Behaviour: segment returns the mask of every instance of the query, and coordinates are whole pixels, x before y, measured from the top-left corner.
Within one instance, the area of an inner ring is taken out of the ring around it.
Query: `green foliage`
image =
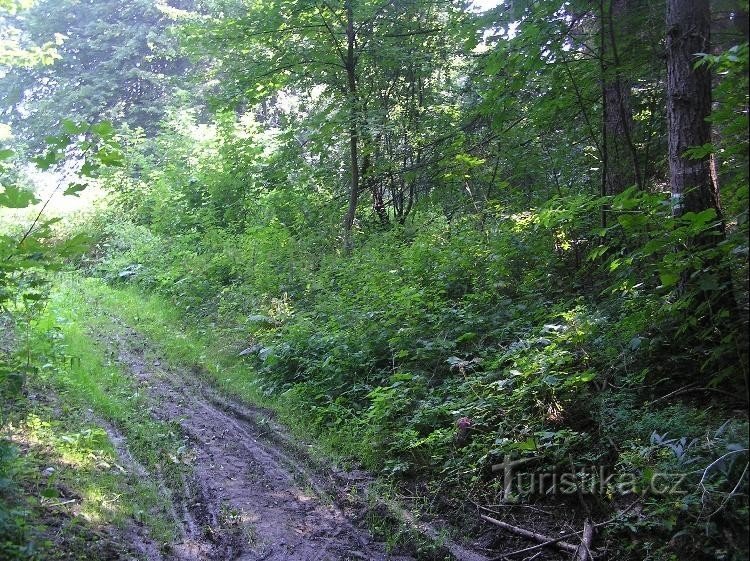
[[[23,34],[22,30],[16,26],[18,14],[29,8],[28,2],[21,0],[3,0],[0,4],[0,71],[5,76],[9,70],[21,68],[28,69],[40,66],[47,66],[52,64],[60,57],[57,48],[61,43],[62,36],[48,37],[43,38],[44,43],[36,44]]]
[[[21,461],[16,454],[16,446],[8,441],[5,433],[7,423],[20,415],[29,377],[39,375],[39,356],[32,348],[28,326],[42,314],[48,298],[50,273],[59,269],[65,261],[86,251],[89,246],[89,237],[79,234],[57,241],[54,226],[60,219],[48,219],[43,214],[52,195],[31,216],[28,223],[9,226],[4,223],[0,235],[0,326],[4,332],[0,353],[0,427],[3,431],[0,446],[0,551],[8,559],[33,558],[34,548],[29,538],[28,515],[17,487],[25,482],[27,474],[15,477]],[[45,138],[47,153],[32,160],[38,170],[47,170],[60,163],[72,152],[76,152],[81,164],[76,183],[69,184],[62,194],[76,196],[87,187],[87,182],[104,166],[116,166],[121,158],[112,125],[104,122],[93,125],[63,121],[63,133]],[[41,202],[30,187],[25,184],[22,170],[26,162],[11,149],[1,148],[0,153],[0,213],[12,209],[26,209]],[[13,328],[25,337],[10,337]],[[14,55],[14,64],[19,65],[18,56]]]
[[[6,114],[16,132],[27,143],[38,148],[41,138],[65,119],[78,119],[98,121],[109,119],[152,130],[163,114],[163,107],[186,64],[175,52],[174,40],[169,37],[167,30],[172,24],[169,17],[153,2],[139,1],[129,3],[73,0],[61,2],[41,0],[33,3],[7,23],[23,41],[45,45],[29,52],[28,56],[42,57],[43,66],[31,63],[17,64],[4,74],[0,93],[4,107],[14,109]],[[0,46],[0,65],[4,59]]]
[[[19,465],[16,448],[4,440],[0,440],[0,553],[5,559],[20,560],[31,558],[32,550],[26,540],[26,520],[27,512],[19,507],[16,495],[15,478]]]
[[[610,530],[617,559],[738,559],[747,552],[747,459],[747,359],[747,42],[695,59],[716,73],[713,142],[688,148],[687,158],[716,160],[722,202],[676,216],[668,192],[667,133],[663,100],[661,3],[640,3],[620,20],[612,16],[616,2],[511,2],[475,18],[461,2],[401,2],[388,7],[373,1],[318,3],[273,0],[206,3],[202,13],[183,13],[182,51],[199,61],[204,84],[179,94],[156,126],[167,84],[162,79],[179,60],[158,57],[150,39],[167,46],[164,18],[139,2],[117,13],[108,2],[84,5],[98,20],[63,3],[43,2],[28,23],[41,38],[58,23],[41,16],[61,12],[87,41],[81,55],[90,62],[79,90],[64,86],[78,75],[78,37],[65,41],[57,68],[13,73],[19,84],[33,75],[58,76],[62,85],[29,89],[35,118],[46,116],[48,103],[74,108],[34,163],[50,169],[72,152],[84,154],[83,175],[98,177],[109,194],[108,204],[51,253],[52,222],[39,222],[26,237],[0,237],[0,304],[37,314],[45,299],[44,272],[70,258],[89,238],[97,242],[77,264],[119,290],[89,282],[85,289],[164,342],[170,357],[202,366],[219,385],[244,397],[282,403],[287,417],[339,447],[339,452],[447,511],[469,497],[489,504],[504,488],[491,467],[507,458],[535,458],[538,474],[570,468],[583,480],[608,485],[584,470],[593,464],[632,478],[643,499],[639,517],[623,518]],[[154,428],[146,419],[128,422],[129,409],[115,389],[72,368],[71,399],[90,393],[106,415],[124,423],[150,463]],[[3,148],[1,206],[24,207],[35,202],[12,168],[14,152]],[[342,256],[338,239],[354,165],[359,164],[354,254]],[[616,84],[628,95],[616,107],[630,124],[627,138],[608,146],[606,87]],[[621,498],[612,485],[590,501],[597,514],[617,509]],[[665,471],[683,478],[680,493],[655,494],[651,484]],[[112,123],[87,124],[99,109],[129,123],[118,136]],[[607,197],[605,170],[622,172],[622,189]],[[516,501],[545,501],[533,491],[517,490]],[[11,390],[20,371],[15,367],[0,372]],[[199,104],[208,91],[214,96],[211,115]],[[732,6],[728,28],[741,19],[742,6]],[[88,182],[67,185],[66,194],[76,197]],[[173,334],[181,317],[194,327]],[[159,296],[141,302],[138,290]]]
[[[192,322],[223,326],[232,346],[255,367],[255,375],[231,368],[228,388],[249,386],[293,409],[296,421],[337,443],[339,450],[395,481],[453,482],[444,502],[459,501],[463,491],[490,497],[502,487],[490,469],[507,455],[540,456],[539,471],[569,466],[602,465],[645,482],[656,469],[704,469],[728,449],[718,441],[701,449],[689,466],[643,450],[665,449],[715,431],[741,402],[724,399],[744,387],[741,321],[727,296],[737,281],[722,270],[741,272],[746,265],[743,221],[732,222],[720,244],[707,243],[721,234],[722,220],[712,209],[673,218],[668,199],[660,192],[631,190],[605,199],[575,187],[527,198],[510,175],[493,197],[458,199],[447,183],[423,199],[403,226],[362,219],[354,258],[340,256],[335,241],[342,206],[334,183],[288,138],[246,117],[221,113],[212,124],[199,123],[191,110],[179,109],[155,140],[133,135],[124,151],[124,167],[110,172],[105,181],[113,192],[112,209],[85,226],[100,239],[86,269],[115,285],[135,285],[168,297]],[[690,493],[678,501],[658,496],[648,500],[649,523],[618,527],[615,534],[630,541],[630,557],[671,555],[670,537],[701,524],[706,537],[688,545],[691,552],[721,548],[715,524],[702,517],[708,496]],[[454,159],[471,192],[485,180],[487,161],[468,154]],[[744,508],[743,499],[733,495],[718,516],[734,528]],[[727,497],[727,483],[739,481],[741,462],[715,482],[717,504]],[[738,209],[747,208],[746,196],[734,183],[723,187]],[[470,418],[469,438],[458,445],[456,421]],[[684,403],[657,399],[686,388]],[[565,173],[573,173],[590,156],[584,151]],[[606,207],[608,227],[601,228],[598,213]],[[737,424],[733,443],[742,442],[743,427]],[[633,540],[630,532],[645,532],[642,540]],[[692,396],[711,405],[698,407]]]

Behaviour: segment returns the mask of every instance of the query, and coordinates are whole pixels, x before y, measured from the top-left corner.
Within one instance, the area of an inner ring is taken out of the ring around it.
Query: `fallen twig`
[[[75,503],[77,499],[73,498],[75,499],[71,499],[64,501],[56,503],[51,503],[46,506],[53,507],[58,507],[73,503]]]
[[[577,531],[554,538],[550,537],[547,540],[535,545],[511,552],[503,554],[490,560],[491,561],[504,561],[509,557],[524,553],[528,553],[542,548],[555,545],[567,539],[579,536],[583,532]],[[636,505],[640,502],[640,498],[632,503],[626,508],[615,516],[605,521],[591,525],[594,529],[606,526],[620,519]],[[575,546],[577,551],[577,546]]]
[[[564,536],[559,539],[552,538],[548,536],[519,527],[511,525],[501,521],[485,515],[480,515],[481,519],[491,523],[504,529],[521,536],[529,538],[547,545],[551,545],[572,553],[576,553],[579,546],[563,541]]]

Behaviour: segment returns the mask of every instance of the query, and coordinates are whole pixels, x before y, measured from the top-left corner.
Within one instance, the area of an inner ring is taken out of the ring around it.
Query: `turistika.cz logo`
[[[504,472],[506,492],[513,492],[519,494],[557,494],[570,495],[574,494],[625,495],[635,493],[639,494],[644,493],[655,495],[683,494],[687,492],[681,488],[687,474],[681,474],[654,472],[646,472],[642,474],[628,473],[608,473],[606,466],[588,466],[574,472],[520,472],[508,474],[502,463],[493,466],[493,472]]]

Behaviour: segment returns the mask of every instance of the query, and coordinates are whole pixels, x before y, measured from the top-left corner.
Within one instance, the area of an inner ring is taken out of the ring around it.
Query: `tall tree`
[[[622,56],[629,52],[633,34],[634,0],[610,0],[601,2],[600,9],[601,41],[602,103],[603,129],[602,133],[603,161],[603,195],[615,195],[632,185],[643,188],[643,181],[633,136],[633,121],[630,79],[623,72]]]
[[[708,120],[711,110],[711,78],[710,69],[704,65],[696,66],[696,53],[710,53],[710,9],[709,0],[668,0],[666,17],[668,149],[671,193],[674,216],[680,216],[688,212],[698,212],[711,208],[720,211],[718,187],[708,154],[696,158],[686,153],[690,148],[703,146],[711,142],[711,130]]]
[[[106,119],[142,127],[151,133],[156,130],[176,80],[186,69],[186,60],[176,55],[176,46],[167,32],[173,21],[151,0],[120,2],[110,0],[41,0],[15,18],[14,23],[23,41],[42,42],[57,38],[57,59],[53,65],[43,66],[17,67],[8,72],[0,85],[0,96],[8,119],[19,134],[37,142],[56,129],[58,122],[63,118],[89,121]]]
[[[354,20],[354,13],[352,4],[353,0],[346,0],[344,6],[346,14],[346,53],[342,61],[347,75],[347,91],[349,107],[350,180],[348,207],[343,220],[344,240],[344,247],[346,251],[351,251],[353,247],[352,232],[358,201],[360,172],[359,163],[359,105],[357,97],[357,62],[359,57],[356,51],[356,43],[357,39]]]
[[[668,153],[673,216],[680,217],[690,212],[697,213],[711,209],[715,211],[717,219],[716,226],[690,240],[693,250],[711,249],[724,238],[725,230],[720,201],[718,179],[711,149],[701,149],[711,143],[711,125],[709,121],[712,105],[711,70],[706,64],[696,64],[696,54],[711,52],[710,33],[711,16],[709,0],[668,0],[666,21],[667,37],[667,91]],[[704,290],[698,280],[699,295],[713,311],[726,310],[736,321],[737,309],[733,288],[732,275],[727,262],[715,254],[707,254],[703,268],[716,278],[710,280],[708,286],[715,285],[716,289]],[[682,273],[681,288],[685,289],[690,281],[690,269]]]
[[[346,207],[343,213],[343,246],[348,251],[352,246],[352,232],[362,192],[368,188],[373,195],[373,208],[383,221],[387,216],[383,195],[386,185],[391,187],[391,205],[399,221],[410,211],[416,186],[412,177],[423,170],[417,161],[422,157],[416,143],[427,144],[424,122],[431,119],[423,112],[424,84],[441,69],[456,62],[446,50],[427,43],[440,36],[444,42],[458,41],[454,36],[471,33],[454,22],[464,4],[459,0],[448,2],[393,2],[389,0],[345,0],[314,2],[298,0],[269,0],[264,3],[235,2],[208,21],[200,19],[193,25],[184,26],[188,47],[198,56],[215,55],[210,71],[221,77],[221,97],[235,107],[244,107],[280,91],[302,96],[317,90],[318,106],[324,106],[325,116],[309,131],[312,136],[324,134],[325,157],[337,156],[336,169],[341,171],[342,184],[346,184]],[[446,89],[446,84],[436,79],[430,82],[432,89]],[[396,130],[406,121],[408,132]],[[431,134],[444,135],[446,130],[433,130]]]

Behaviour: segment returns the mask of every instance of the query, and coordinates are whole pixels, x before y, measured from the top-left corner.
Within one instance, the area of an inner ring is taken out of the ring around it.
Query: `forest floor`
[[[24,457],[24,493],[29,496],[28,507],[43,559],[117,561],[137,559],[152,561],[284,561],[413,560],[429,549],[428,558],[451,558],[438,552],[457,548],[462,559],[486,560],[450,540],[441,530],[415,530],[414,520],[406,524],[384,511],[382,492],[371,493],[377,480],[355,466],[343,465],[279,421],[276,412],[220,387],[219,378],[226,381],[237,375],[215,363],[218,357],[194,333],[178,332],[159,306],[134,293],[112,290],[99,284],[76,280],[62,283],[54,295],[46,317],[28,334],[50,361],[29,384],[27,416],[10,427],[11,438]]]

